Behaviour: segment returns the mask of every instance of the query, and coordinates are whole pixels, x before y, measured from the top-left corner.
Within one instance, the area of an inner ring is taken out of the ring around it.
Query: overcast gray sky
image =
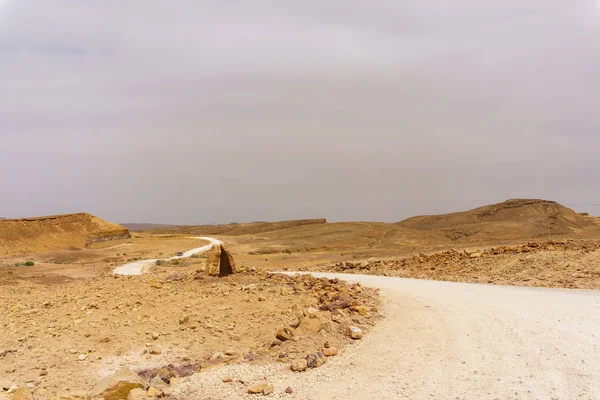
[[[118,222],[206,223],[322,217],[334,220],[367,220],[396,221],[414,215],[462,210],[515,197],[547,198],[569,204],[600,203],[600,5],[597,0],[307,0],[219,1],[185,0],[0,0],[0,217],[16,217],[84,211]],[[600,206],[574,206],[579,210],[600,214]]]

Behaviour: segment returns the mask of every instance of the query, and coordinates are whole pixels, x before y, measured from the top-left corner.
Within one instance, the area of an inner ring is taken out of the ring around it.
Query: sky
[[[116,222],[203,224],[324,217],[331,221],[398,221],[411,216],[464,210],[513,198],[544,198],[600,216],[600,4],[597,0],[353,0],[255,1],[153,0],[0,0],[0,216],[13,218],[85,211]]]

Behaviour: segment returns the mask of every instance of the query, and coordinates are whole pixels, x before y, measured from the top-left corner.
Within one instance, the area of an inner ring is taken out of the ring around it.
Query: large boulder
[[[92,392],[92,398],[97,397],[103,398],[105,400],[127,400],[130,392],[134,389],[139,388],[145,389],[145,384],[142,378],[127,368],[122,368],[115,373],[105,378],[96,384]]]
[[[224,277],[236,273],[236,269],[235,262],[231,254],[223,244],[219,246],[215,246],[208,252],[206,264],[205,273],[210,276],[215,276]]]

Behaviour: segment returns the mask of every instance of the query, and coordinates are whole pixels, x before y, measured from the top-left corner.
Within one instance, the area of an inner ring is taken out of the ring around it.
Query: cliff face
[[[0,254],[7,255],[14,254],[35,253],[85,247],[92,243],[102,241],[125,239],[130,237],[129,230],[117,224],[106,221],[86,213],[18,219],[0,221]]]

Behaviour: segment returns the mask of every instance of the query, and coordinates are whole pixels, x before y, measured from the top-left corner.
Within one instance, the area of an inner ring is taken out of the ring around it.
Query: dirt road
[[[117,275],[130,275],[130,276],[143,274],[148,267],[155,263],[160,259],[150,259],[146,260],[142,260],[120,266],[112,272]],[[204,240],[210,242],[210,244],[184,252],[182,256],[176,256],[162,260],[171,260],[184,258],[188,258],[196,254],[200,254],[208,251],[215,245],[221,245],[223,241],[207,237],[195,237],[194,239]]]
[[[315,276],[337,277],[382,289],[385,318],[364,340],[355,343],[340,356],[332,358],[325,366],[300,374],[290,372],[285,365],[256,366],[248,365],[229,366],[193,376],[178,389],[178,393],[199,398],[246,398],[245,387],[221,383],[221,377],[229,375],[255,383],[265,379],[275,386],[275,398],[298,399],[594,399],[600,398],[600,291],[584,291],[484,285],[357,275],[346,275],[322,273]],[[283,393],[288,386],[295,392],[291,395]]]

